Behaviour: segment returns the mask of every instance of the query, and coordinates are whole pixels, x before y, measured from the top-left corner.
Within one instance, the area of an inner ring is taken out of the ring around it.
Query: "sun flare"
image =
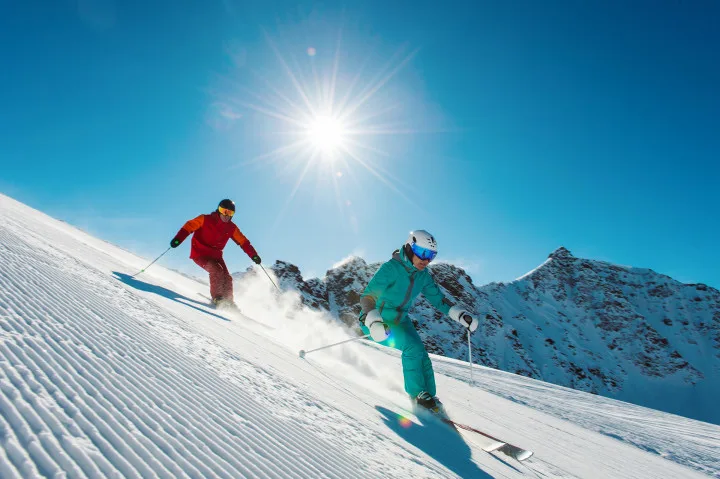
[[[420,119],[407,114],[414,102],[411,93],[395,86],[390,90],[389,83],[418,52],[402,47],[388,58],[369,49],[367,58],[347,63],[360,66],[341,70],[339,61],[349,55],[341,47],[341,34],[334,48],[321,45],[307,47],[305,58],[296,56],[292,50],[282,52],[275,40],[266,33],[267,43],[274,54],[280,71],[270,69],[270,74],[256,74],[257,90],[231,78],[228,83],[232,93],[222,101],[244,118],[253,118],[252,131],[256,138],[268,140],[263,152],[239,162],[237,166],[265,163],[280,165],[279,174],[289,176],[294,183],[285,204],[276,221],[277,226],[306,180],[316,176],[315,189],[320,196],[325,191],[334,192],[336,204],[341,211],[349,210],[358,202],[349,198],[364,181],[377,181],[413,205],[413,200],[402,191],[412,187],[400,176],[393,173],[393,152],[401,150],[402,141],[397,140],[398,136],[419,133],[413,126]],[[362,176],[368,173],[373,179]]]
[[[331,116],[320,115],[315,118],[308,127],[307,134],[309,139],[314,147],[324,153],[328,156],[345,147],[345,138],[347,134],[347,130],[340,120]]]

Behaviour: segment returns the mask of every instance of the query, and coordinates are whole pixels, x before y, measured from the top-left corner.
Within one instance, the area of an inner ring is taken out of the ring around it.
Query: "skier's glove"
[[[378,310],[373,308],[366,316],[365,321],[365,325],[370,331],[371,338],[377,342],[385,341],[389,336],[389,328],[383,321]]]
[[[261,258],[256,254],[251,258],[253,262],[259,265],[260,263],[261,265]]]
[[[170,243],[170,246],[173,248],[175,248],[181,244],[181,242],[179,239],[175,238],[173,238]]]
[[[468,312],[462,309],[457,306],[452,306],[448,314],[449,314],[450,318],[466,327],[470,332],[474,332],[478,328],[478,323],[477,319],[472,317]]]

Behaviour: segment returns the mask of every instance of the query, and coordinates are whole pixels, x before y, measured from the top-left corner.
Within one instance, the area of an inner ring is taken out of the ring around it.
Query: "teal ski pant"
[[[403,370],[405,391],[413,398],[424,390],[434,397],[436,393],[436,387],[434,373],[431,361],[422,341],[411,320],[407,317],[398,324],[385,323],[390,327],[390,336],[385,340],[378,343],[400,350]],[[365,334],[369,334],[369,329],[361,322],[361,328]]]

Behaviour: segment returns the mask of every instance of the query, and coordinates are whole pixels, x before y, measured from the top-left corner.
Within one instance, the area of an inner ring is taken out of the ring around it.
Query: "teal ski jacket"
[[[398,324],[407,319],[407,313],[417,296],[422,293],[429,302],[442,313],[447,314],[454,303],[447,300],[440,290],[427,269],[421,271],[414,267],[411,261],[406,255],[403,247],[393,252],[391,260],[384,263],[369,282],[360,298],[361,311],[359,320],[363,322],[366,314],[377,307],[384,322],[390,324]]]

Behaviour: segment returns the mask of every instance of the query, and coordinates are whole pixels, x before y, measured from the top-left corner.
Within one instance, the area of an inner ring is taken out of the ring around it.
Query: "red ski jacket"
[[[186,222],[174,237],[182,243],[190,234],[194,233],[192,240],[190,259],[209,258],[218,259],[222,258],[222,251],[231,237],[250,258],[258,254],[249,241],[232,221],[223,222],[218,212],[216,211],[210,214],[204,214]]]

